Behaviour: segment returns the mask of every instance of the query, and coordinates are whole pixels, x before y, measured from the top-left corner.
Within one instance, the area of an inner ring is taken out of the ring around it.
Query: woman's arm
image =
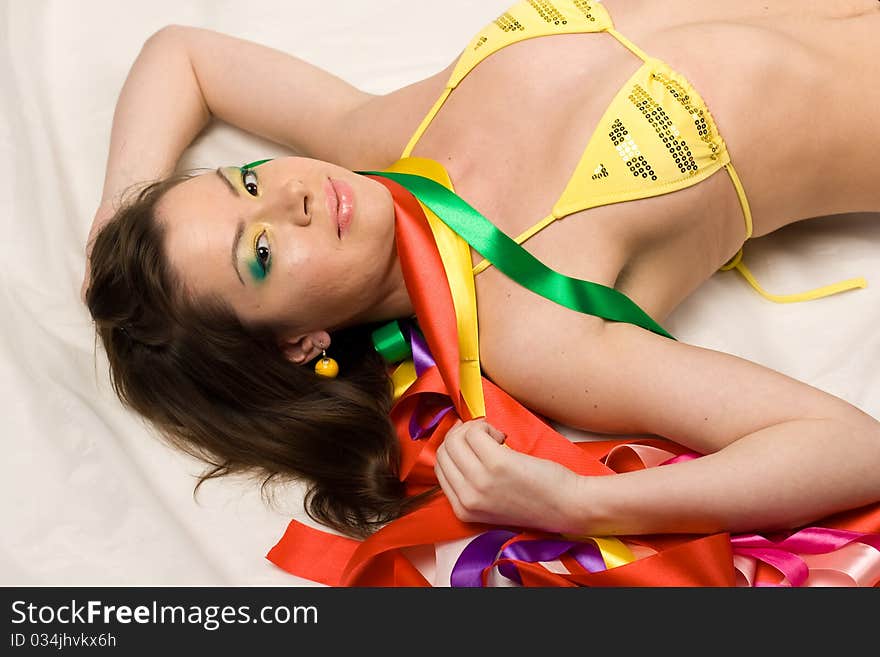
[[[103,199],[114,196],[129,183],[164,176],[172,171],[183,152],[213,117],[243,130],[289,147],[308,156],[335,162],[347,158],[351,135],[343,135],[341,128],[348,116],[372,97],[334,75],[293,56],[258,44],[202,28],[172,25],[159,30],[147,40],[132,67],[121,91],[114,116]]]
[[[182,153],[208,123],[211,115],[192,67],[188,52],[181,39],[182,29],[165,27],[147,39],[130,69],[119,95],[114,113],[101,202],[94,216],[85,245],[86,265],[81,290],[83,301],[89,281],[89,261],[93,239],[99,230],[113,215],[127,189],[135,184],[163,178],[173,172]]]
[[[110,218],[123,193],[133,184],[162,178],[173,172],[184,151],[213,118],[289,147],[305,155],[344,165],[362,154],[363,142],[355,129],[345,129],[355,111],[373,97],[341,79],[298,58],[264,46],[202,28],[172,25],[160,30],[147,39],[132,66],[122,87],[114,113],[102,198],[87,239],[86,254],[98,229]]]
[[[670,340],[628,324],[610,324],[602,336],[579,351],[572,344],[564,360],[554,356],[552,341],[530,344],[531,354],[541,362],[555,362],[544,381],[533,371],[527,380],[514,368],[492,370],[497,384],[525,393],[515,395],[536,410],[570,425],[594,431],[628,434],[657,434],[706,455],[698,459],[605,477],[580,477],[554,464],[501,448],[497,437],[475,426],[469,431],[460,426],[437,452],[438,474],[459,515],[473,521],[513,523],[569,533],[632,534],[667,532],[701,533],[792,528],[831,514],[880,500],[880,422],[845,401],[768,368],[728,354]]]
[[[660,531],[660,527],[679,532],[789,528],[841,511],[880,500],[880,422],[844,400],[764,366],[730,354],[669,340],[631,325],[615,324],[606,327],[603,365],[614,402],[610,411],[627,415],[633,428],[668,438],[707,456],[699,459],[617,476],[605,486],[595,481],[579,480],[584,493],[598,485],[602,503],[588,510],[582,503],[581,512],[591,517],[590,524],[619,533]]]
[[[124,191],[132,184],[165,177],[173,171],[182,153],[208,123],[211,117],[178,30],[165,27],[147,39],[129,71],[118,98],[113,119],[102,199],[102,203],[117,202]]]
[[[171,31],[186,49],[207,108],[213,116],[243,130],[286,146],[303,155],[347,166],[357,146],[350,119],[366,102],[377,97],[358,89],[340,77],[287,53],[252,42],[202,28],[179,26],[170,26],[167,30]]]

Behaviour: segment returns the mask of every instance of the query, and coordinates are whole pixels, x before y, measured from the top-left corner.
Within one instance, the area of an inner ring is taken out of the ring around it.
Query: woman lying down
[[[135,60],[116,106],[103,194],[89,237],[83,295],[107,355],[116,394],[175,446],[206,461],[205,479],[242,471],[307,482],[306,510],[327,532],[294,521],[267,556],[282,569],[331,585],[432,585],[408,556],[414,547],[460,540],[463,546],[444,585],[481,586],[503,578],[522,585],[876,585],[880,575],[880,421],[838,397],[748,360],[679,341],[661,325],[678,304],[718,270],[737,269],[769,303],[805,302],[867,285],[860,277],[789,296],[764,291],[744,264],[743,244],[794,222],[844,213],[880,213],[880,189],[875,183],[877,75],[880,6],[877,2],[719,3],[554,0],[518,3],[484,28],[442,72],[384,95],[371,95],[292,55],[201,28],[171,25],[151,36]],[[298,155],[178,172],[178,159],[200,131],[216,118],[290,148]],[[602,441],[573,443],[552,428],[551,422],[609,436]],[[845,147],[849,155],[830,170],[822,154]],[[817,114],[830,129],[814,131]]]

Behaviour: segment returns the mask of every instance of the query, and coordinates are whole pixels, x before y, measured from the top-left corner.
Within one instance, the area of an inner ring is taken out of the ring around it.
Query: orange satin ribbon
[[[452,298],[428,224],[416,200],[392,181],[376,178],[391,190],[397,215],[396,236],[402,271],[422,331],[437,365],[423,372],[392,408],[391,417],[401,444],[401,476],[411,494],[437,484],[433,469],[435,450],[457,418],[470,419],[459,388],[458,347]],[[404,554],[405,549],[476,535],[492,527],[458,520],[445,496],[439,494],[425,505],[391,522],[362,542],[314,529],[294,520],[266,557],[277,566],[300,577],[332,586],[432,586]],[[628,545],[643,547],[645,556],[624,565],[593,573],[567,561],[568,574],[553,573],[537,563],[516,562],[524,586],[736,586],[738,576],[728,533],[709,535],[660,535],[623,537]],[[681,446],[663,439],[623,439],[573,443],[483,376],[487,420],[506,434],[508,446],[521,452],[560,463],[580,474],[599,476],[641,468],[668,460],[669,456],[688,456]],[[425,439],[413,442],[408,435],[409,417],[423,396],[429,404],[454,404],[454,412],[448,413]],[[880,504],[829,519],[824,526],[867,532],[880,532]],[[753,579],[757,582],[779,581],[779,573],[759,562]]]

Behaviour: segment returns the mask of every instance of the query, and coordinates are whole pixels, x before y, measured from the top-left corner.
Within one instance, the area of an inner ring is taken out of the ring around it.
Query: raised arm
[[[214,118],[291,148],[304,155],[347,166],[353,162],[374,166],[381,163],[370,160],[369,148],[350,126],[352,115],[373,97],[334,75],[289,54],[248,41],[201,28],[173,25],[163,28],[147,39],[133,64],[121,90],[114,114],[101,204],[87,238],[86,255],[96,232],[111,215],[123,192],[132,184],[162,178],[173,172],[183,152]]]
[[[142,180],[169,174],[185,149],[210,120],[216,118],[248,132],[289,147],[307,156],[336,162],[349,157],[350,142],[339,129],[348,116],[372,97],[336,76],[289,54],[255,43],[206,29],[172,24],[160,30],[147,40],[132,67],[120,94],[113,122],[104,198],[111,196],[132,180]]]

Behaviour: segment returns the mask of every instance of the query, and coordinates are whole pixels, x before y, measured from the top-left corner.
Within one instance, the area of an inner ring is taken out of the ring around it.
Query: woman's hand
[[[573,523],[570,511],[576,496],[579,475],[557,463],[520,453],[504,445],[505,435],[482,418],[465,422],[458,421],[447,433],[437,452],[435,470],[439,482],[450,502],[457,517],[463,521],[507,525],[553,531],[570,531]]]

